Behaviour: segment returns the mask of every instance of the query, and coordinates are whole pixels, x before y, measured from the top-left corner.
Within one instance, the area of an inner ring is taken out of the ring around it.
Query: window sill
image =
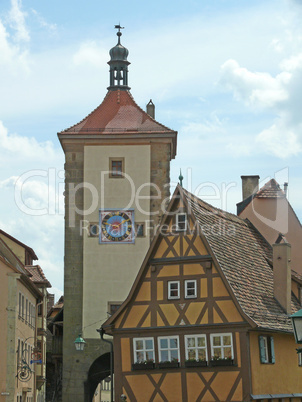
[[[158,363],[158,367],[159,369],[172,368],[179,368],[179,362],[160,362],[162,363]]]
[[[155,364],[153,363],[134,363],[132,364],[132,368],[133,372],[135,370],[150,370],[155,368]]]
[[[234,360],[211,360],[210,362],[210,366],[214,367],[217,366],[234,366]]]
[[[186,361],[185,363],[185,367],[187,368],[194,367],[206,367],[207,365],[207,361]]]

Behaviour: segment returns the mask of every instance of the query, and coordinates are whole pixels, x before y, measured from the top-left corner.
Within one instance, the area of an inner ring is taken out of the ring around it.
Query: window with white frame
[[[179,362],[179,337],[177,336],[170,336],[168,337],[159,337],[158,340],[159,362],[166,362],[168,361]]]
[[[203,361],[207,361],[208,359],[207,352],[207,348],[206,335],[185,335],[185,346],[186,360]]]
[[[232,334],[230,333],[225,333],[221,334],[212,334],[210,335],[211,343],[211,358],[212,360],[223,359],[233,359],[234,357],[233,349]]]
[[[195,280],[185,280],[185,298],[196,298],[197,296],[197,281]]]
[[[302,366],[302,353],[298,353],[298,365],[301,366]]]
[[[186,213],[180,213],[176,215],[176,227],[177,231],[186,231],[187,229],[187,217]]]
[[[134,362],[137,363],[142,363],[148,361],[154,361],[154,339],[152,338],[135,338],[133,339],[134,351]]]
[[[168,299],[179,299],[180,297],[180,282],[178,281],[169,281],[168,284]]]
[[[260,337],[259,335],[259,343],[260,359],[261,363],[275,363],[274,342],[274,340],[272,336],[261,335]]]

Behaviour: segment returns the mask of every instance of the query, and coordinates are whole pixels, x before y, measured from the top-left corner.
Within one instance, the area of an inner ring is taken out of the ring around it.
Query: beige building
[[[40,267],[31,265],[37,258],[33,250],[6,233],[0,230],[0,303],[1,307],[0,312],[1,322],[7,324],[0,327],[0,402],[40,402],[45,401],[46,371],[45,364],[46,360],[45,347],[45,333],[46,323],[45,319],[47,298],[47,287],[51,286],[45,277]]]
[[[148,248],[156,226],[169,199],[170,161],[175,157],[177,133],[157,122],[154,117],[154,104],[150,101],[145,112],[135,102],[129,90],[128,81],[128,50],[120,44],[121,31],[118,31],[118,44],[110,50],[110,85],[103,101],[97,108],[79,123],[59,133],[58,136],[65,154],[65,236],[64,303],[63,368],[63,401],[91,400],[97,386],[101,381],[110,374],[110,345],[102,340],[96,330],[121,305],[128,293]],[[75,350],[74,341],[80,333],[86,342],[85,350],[80,353]]]
[[[302,276],[302,229],[301,224],[298,218],[288,200],[286,195],[287,189],[287,182],[283,191],[275,179],[269,180],[263,187],[259,189],[259,176],[242,176],[242,188],[243,200],[237,204],[237,213],[240,217],[249,219],[252,223],[271,245],[277,242],[281,233],[285,237],[287,242],[291,244],[291,266],[292,270]]]

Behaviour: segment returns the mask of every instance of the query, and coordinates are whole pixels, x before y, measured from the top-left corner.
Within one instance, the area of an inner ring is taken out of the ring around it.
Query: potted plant
[[[234,362],[234,361],[231,356],[223,358],[219,356],[212,356],[210,363],[211,366],[233,366]]]
[[[148,359],[143,361],[137,362],[132,364],[132,370],[147,370],[154,369],[154,360],[152,359]]]
[[[186,368],[195,367],[205,367],[207,366],[207,362],[206,359],[187,359],[185,362],[185,366]]]
[[[158,368],[162,369],[163,368],[177,368],[179,367],[179,363],[177,358],[173,358],[169,361],[163,361],[159,362],[158,367]]]

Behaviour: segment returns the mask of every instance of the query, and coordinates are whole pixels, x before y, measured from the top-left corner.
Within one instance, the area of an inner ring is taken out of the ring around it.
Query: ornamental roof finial
[[[183,187],[182,180],[183,182],[184,177],[182,175],[181,170],[180,168],[179,182],[180,186]]]

